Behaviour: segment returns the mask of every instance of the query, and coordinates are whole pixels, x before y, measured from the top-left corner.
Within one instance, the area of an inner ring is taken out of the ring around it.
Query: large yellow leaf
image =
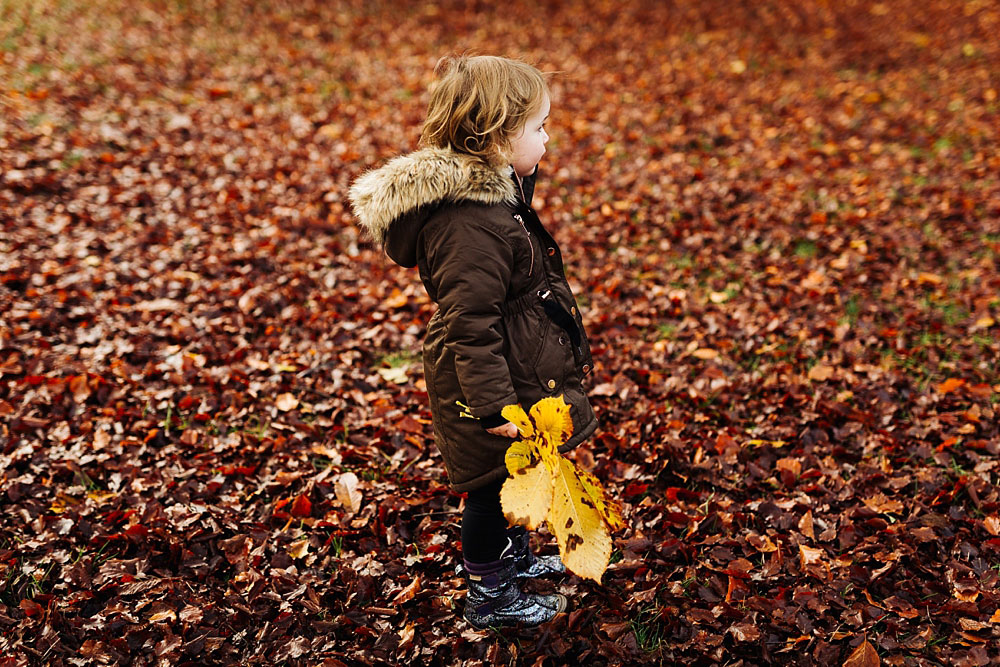
[[[552,475],[543,464],[537,462],[519,470],[506,480],[502,487],[500,495],[501,504],[505,517],[512,525],[516,524],[525,526],[529,529],[535,529],[545,520],[552,502]]]
[[[508,449],[505,455],[505,463],[508,471],[511,476],[517,474],[519,470],[525,468],[537,460],[537,456],[534,454],[532,445],[526,441],[514,441]]]
[[[572,433],[573,425],[569,406],[561,395],[557,397],[547,397],[540,400],[531,408],[530,414],[539,435],[553,448],[557,448],[566,442],[568,438]]]
[[[503,418],[512,423],[517,427],[520,435],[524,438],[532,438],[535,434],[534,429],[531,422],[521,406],[516,404],[506,406],[500,411]]]
[[[572,435],[573,427],[569,404],[561,396],[540,399],[526,415],[519,405],[506,406],[502,412],[505,418],[516,425],[523,439],[512,443],[505,456],[505,464],[511,476],[504,484],[501,491],[501,504],[507,521],[533,529],[546,521],[557,540],[562,560],[568,569],[579,576],[600,582],[609,561],[612,544],[609,529],[625,527],[620,510],[606,494],[595,476],[578,468],[559,453],[558,448]]]
[[[594,475],[577,467],[576,472],[580,479],[581,484],[590,499],[607,524],[613,529],[619,529],[624,528],[624,522],[617,504],[609,498],[597,479]]]
[[[565,458],[561,458],[559,470],[553,475],[554,485],[551,504],[547,518],[550,529],[557,539],[562,560],[568,569],[580,577],[592,579],[599,584],[608,564],[612,547],[612,542],[604,519],[591,500],[573,464]]]

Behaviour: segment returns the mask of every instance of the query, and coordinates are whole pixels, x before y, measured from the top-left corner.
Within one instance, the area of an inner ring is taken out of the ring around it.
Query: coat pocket
[[[555,393],[562,388],[567,374],[567,369],[572,367],[572,352],[571,345],[565,332],[547,317],[543,315],[544,326],[537,359],[533,367],[535,378],[540,388],[547,393]]]
[[[536,394],[538,382],[535,371],[544,354],[548,323],[546,317],[537,309],[530,307],[504,320],[504,334],[505,338],[504,353],[516,393],[520,396],[527,394]]]

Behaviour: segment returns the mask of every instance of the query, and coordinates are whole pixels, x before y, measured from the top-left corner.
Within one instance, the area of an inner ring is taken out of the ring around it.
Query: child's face
[[[511,163],[517,175],[523,177],[533,173],[539,161],[545,152],[545,145],[549,138],[544,128],[544,124],[549,114],[550,108],[550,99],[546,94],[539,109],[528,118],[523,128],[511,141],[512,156]]]

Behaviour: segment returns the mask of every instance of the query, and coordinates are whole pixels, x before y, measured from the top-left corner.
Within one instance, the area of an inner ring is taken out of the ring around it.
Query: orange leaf
[[[942,394],[947,394],[960,388],[966,384],[965,379],[950,378],[938,385],[937,390]]]
[[[821,364],[817,364],[810,369],[808,373],[808,379],[815,381],[825,381],[831,378],[836,370],[833,367]]]
[[[873,646],[865,638],[862,643],[854,650],[844,663],[843,667],[880,667],[880,662],[879,657]]]
[[[931,273],[925,272],[921,272],[918,277],[918,284],[921,285],[930,284],[937,285],[943,283],[944,279],[940,276]]]

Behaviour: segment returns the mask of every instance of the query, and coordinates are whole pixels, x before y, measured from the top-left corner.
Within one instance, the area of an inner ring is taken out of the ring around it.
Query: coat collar
[[[408,228],[423,226],[412,224],[414,217],[422,218],[421,212],[428,212],[438,204],[449,201],[469,201],[491,205],[503,202],[514,204],[521,200],[509,166],[491,165],[477,158],[448,149],[436,148],[424,148],[412,153],[395,158],[380,168],[365,173],[354,182],[348,194],[351,206],[361,225],[376,242],[384,246],[394,222],[406,218],[411,224],[402,225]]]

